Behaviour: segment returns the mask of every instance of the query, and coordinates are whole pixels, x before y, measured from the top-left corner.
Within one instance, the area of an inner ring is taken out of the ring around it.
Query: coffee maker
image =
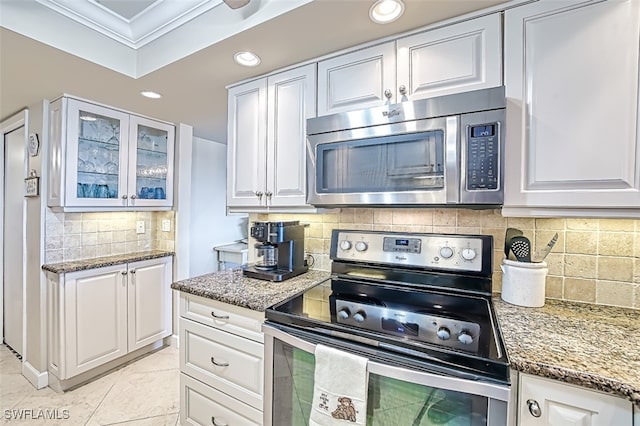
[[[305,273],[308,269],[304,251],[304,226],[297,221],[280,221],[278,222],[254,222],[250,230],[250,236],[258,242],[255,244],[256,262],[244,269],[244,275],[248,277],[277,282]]]

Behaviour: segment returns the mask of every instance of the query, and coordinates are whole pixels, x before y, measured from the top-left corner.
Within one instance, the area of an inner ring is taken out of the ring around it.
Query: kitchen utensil
[[[559,236],[557,232],[553,237],[546,246],[539,250],[535,253],[532,259],[532,261],[538,263],[544,261],[544,260],[550,252],[553,247],[557,241],[557,240]]]
[[[505,233],[504,250],[506,259],[510,257],[509,256],[510,251],[508,245],[513,237],[520,236],[524,235],[522,230],[515,228],[507,228]]]
[[[510,250],[515,256],[517,261],[522,262],[531,262],[531,246],[530,242],[528,238],[523,236],[514,236],[510,241],[509,246]]]

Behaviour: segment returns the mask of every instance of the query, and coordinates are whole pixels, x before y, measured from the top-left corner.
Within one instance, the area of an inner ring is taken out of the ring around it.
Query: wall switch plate
[[[163,219],[162,222],[162,231],[165,232],[170,232],[171,230],[171,221],[168,219]]]
[[[136,233],[139,234],[143,234],[145,231],[145,222],[143,221],[137,221],[136,224]]]

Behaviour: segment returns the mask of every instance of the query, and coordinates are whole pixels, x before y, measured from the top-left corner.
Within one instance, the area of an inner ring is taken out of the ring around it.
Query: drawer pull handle
[[[542,416],[542,411],[537,401],[530,399],[525,402],[528,406],[529,411],[532,416],[537,418]]]
[[[211,419],[212,425],[215,426],[228,426],[228,424],[227,423],[221,424],[223,423],[218,423],[215,421],[215,417],[212,416]]]
[[[229,319],[229,316],[227,315],[216,315],[215,312],[212,311],[211,314],[213,318],[220,319]]]
[[[216,362],[214,357],[212,355],[211,359],[211,363],[217,366],[222,367],[228,367],[229,365],[229,363],[224,363]]]

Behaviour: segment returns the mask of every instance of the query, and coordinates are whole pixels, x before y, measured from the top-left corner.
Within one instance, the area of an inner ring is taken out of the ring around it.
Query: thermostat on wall
[[[30,156],[37,156],[39,150],[40,144],[38,136],[36,133],[30,133],[29,136],[28,151]]]

